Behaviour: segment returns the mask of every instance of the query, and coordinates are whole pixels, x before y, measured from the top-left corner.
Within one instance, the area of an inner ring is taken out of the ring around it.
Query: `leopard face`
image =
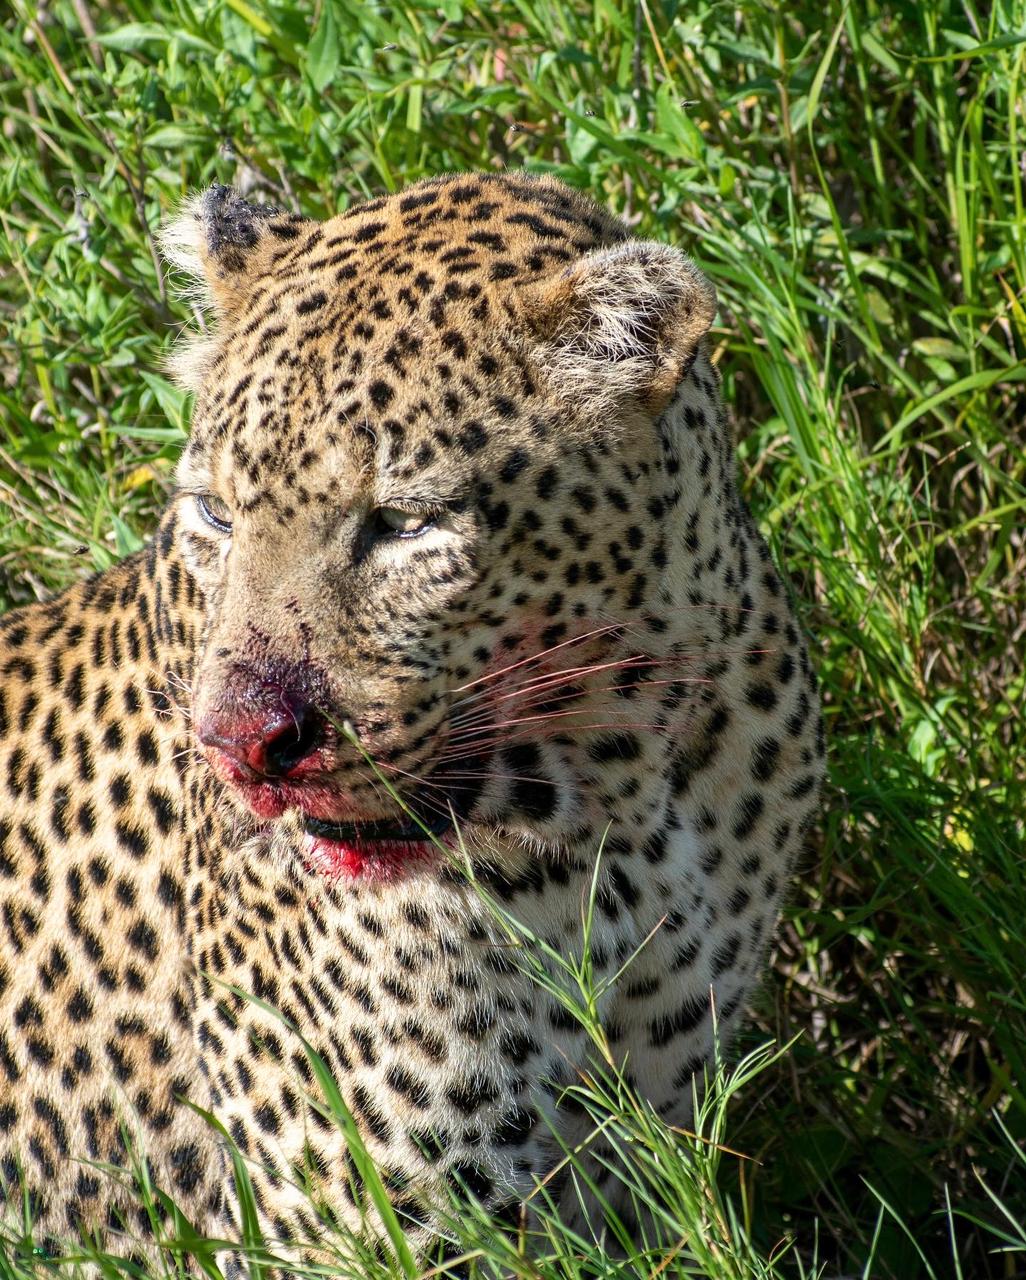
[[[430,181],[322,224],[252,208],[224,189],[214,189],[171,231],[170,246],[192,246],[217,316],[215,334],[183,361],[199,390],[193,433],[179,471],[183,551],[208,600],[207,629],[194,687],[194,724],[212,766],[252,814],[271,820],[294,808],[304,815],[310,857],[332,870],[388,870],[459,820],[554,845],[601,823],[594,760],[632,750],[624,727],[670,716],[657,696],[634,715],[639,685],[681,673],[665,634],[680,608],[680,522],[685,517],[679,448],[663,414],[684,377],[704,400],[716,385],[700,342],[715,309],[711,287],[681,254],[662,246],[629,240],[623,227],[588,201],[545,181],[477,177]],[[710,469],[719,423],[704,419]]]

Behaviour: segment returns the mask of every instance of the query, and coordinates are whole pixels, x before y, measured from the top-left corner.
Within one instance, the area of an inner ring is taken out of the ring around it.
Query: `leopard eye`
[[[392,507],[381,507],[374,513],[383,530],[396,536],[405,538],[416,537],[433,527],[437,518],[436,513],[426,512],[415,512]]]
[[[230,533],[232,529],[231,513],[227,505],[219,498],[211,493],[196,495],[196,505],[203,520],[220,533]]]

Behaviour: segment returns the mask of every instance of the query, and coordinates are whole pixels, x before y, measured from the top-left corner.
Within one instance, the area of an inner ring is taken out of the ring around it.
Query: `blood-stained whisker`
[[[550,655],[573,645],[580,644],[597,636],[605,635],[622,628],[623,623],[611,623],[570,638],[539,652],[520,659],[506,666],[485,674],[472,681],[451,690],[451,694],[458,694],[482,684],[494,681],[523,666],[540,662]]]
[[[615,666],[627,666],[645,661],[644,655],[636,655],[627,658],[611,660],[607,662],[587,664],[579,666],[544,672],[509,688],[505,692],[492,694],[493,701],[499,701],[515,697],[520,693],[538,688],[544,688],[551,684],[563,682],[575,678],[581,678]],[[453,705],[458,707],[464,704],[462,700]]]

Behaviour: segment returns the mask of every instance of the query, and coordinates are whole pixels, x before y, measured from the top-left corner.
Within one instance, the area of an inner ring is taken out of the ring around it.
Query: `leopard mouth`
[[[303,823],[304,829],[308,834],[319,839],[342,843],[375,844],[401,843],[405,844],[426,842],[441,837],[452,827],[451,816],[443,815],[429,819],[417,819],[410,816],[404,820],[334,821],[306,816]]]

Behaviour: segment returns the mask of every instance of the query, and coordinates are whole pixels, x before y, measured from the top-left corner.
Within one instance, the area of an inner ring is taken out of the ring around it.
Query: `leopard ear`
[[[521,314],[534,340],[533,358],[567,396],[592,408],[611,407],[632,400],[657,417],[671,400],[716,312],[716,293],[706,277],[678,250],[653,242],[631,241],[590,253],[558,275],[525,287],[520,296]]]
[[[190,201],[162,230],[159,243],[166,261],[184,277],[180,290],[200,312],[212,312],[215,323],[231,317],[251,294],[256,278],[273,270],[273,254],[299,235],[305,219],[276,206],[250,204],[231,188],[217,184]],[[212,344],[210,338],[187,341],[170,359],[170,369],[181,383],[195,389],[207,364]]]

